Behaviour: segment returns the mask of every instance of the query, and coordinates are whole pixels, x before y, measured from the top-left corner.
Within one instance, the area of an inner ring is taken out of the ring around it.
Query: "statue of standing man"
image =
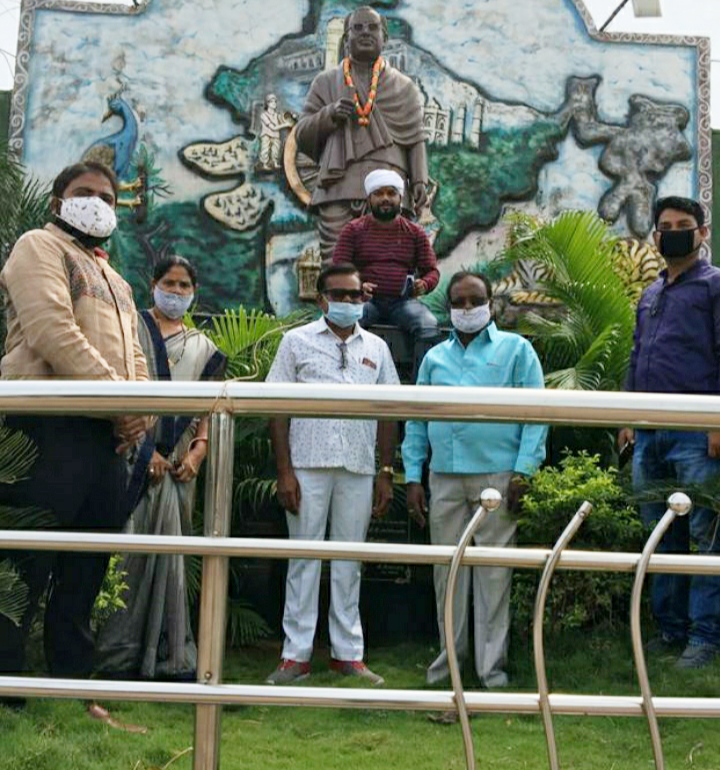
[[[324,260],[331,258],[334,245],[343,226],[362,213],[366,198],[363,182],[368,173],[379,168],[393,169],[407,180],[404,207],[418,211],[425,202],[428,177],[422,102],[419,90],[412,80],[388,64],[381,54],[388,35],[386,19],[369,7],[360,7],[345,18],[344,37],[347,55],[337,68],[320,73],[312,83],[296,131],[297,148],[319,164],[318,180],[311,199],[311,206],[319,215],[320,250]]]

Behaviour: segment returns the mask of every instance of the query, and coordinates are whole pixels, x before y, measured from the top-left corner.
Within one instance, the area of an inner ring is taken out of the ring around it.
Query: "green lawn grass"
[[[349,770],[396,768],[412,770],[461,770],[465,763],[459,726],[433,725],[423,712],[370,711],[268,707],[236,707],[225,709],[222,725],[222,770]],[[171,760],[192,746],[194,713],[192,706],[128,703],[108,704],[117,720],[147,725],[147,735],[124,734],[89,719],[78,701],[31,700],[25,712],[17,714],[0,707],[0,770],[146,770],[168,766],[176,770],[192,768],[191,752]],[[581,634],[548,641],[548,671],[553,691],[601,694],[638,694],[627,634]],[[555,721],[562,770],[635,770],[654,767],[646,723],[638,718],[557,717]],[[483,715],[472,721],[478,767],[501,770],[537,770],[547,768],[544,736],[539,716]],[[720,730],[716,720],[676,719],[661,721],[667,770],[718,770],[720,766]],[[369,650],[369,663],[394,688],[424,688],[424,670],[437,651],[427,643]],[[700,672],[674,671],[671,657],[654,657],[648,662],[655,695],[720,696],[720,661]],[[226,662],[226,680],[259,684],[276,665],[281,645],[276,642],[230,654]],[[513,690],[536,690],[531,649],[523,640],[514,640],[510,670]],[[351,683],[327,672],[327,653],[316,653],[313,675],[304,686],[346,686]],[[466,686],[477,686],[472,673],[468,672]]]

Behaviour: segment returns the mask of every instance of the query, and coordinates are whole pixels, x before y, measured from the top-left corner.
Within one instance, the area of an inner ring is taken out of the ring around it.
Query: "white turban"
[[[394,187],[402,197],[404,190],[404,183],[402,178],[397,172],[387,169],[378,169],[369,173],[365,178],[364,183],[365,191],[367,196],[379,189],[385,187]]]

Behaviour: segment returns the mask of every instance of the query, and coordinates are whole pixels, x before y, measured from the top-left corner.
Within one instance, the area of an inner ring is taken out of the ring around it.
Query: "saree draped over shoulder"
[[[124,598],[127,607],[114,613],[99,631],[96,656],[96,669],[101,675],[149,678],[191,678],[195,675],[197,651],[191,627],[186,592],[184,557],[178,554],[125,554],[120,565],[128,589]],[[128,494],[136,504],[126,530],[130,534],[187,535],[192,533],[192,515],[195,496],[195,479],[186,483],[179,482],[168,472],[157,485],[149,485],[147,469],[154,449],[174,464],[184,456],[197,430],[198,418],[168,416],[159,419],[128,467]],[[199,331],[190,329],[163,339],[151,314],[146,310],[139,314],[138,335],[147,360],[150,378],[155,380],[192,381],[222,378],[225,359],[212,342]]]

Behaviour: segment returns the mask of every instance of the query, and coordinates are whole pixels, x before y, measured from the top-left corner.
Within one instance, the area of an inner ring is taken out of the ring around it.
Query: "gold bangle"
[[[378,472],[378,475],[384,473],[388,474],[392,476],[394,475],[394,470],[393,466],[389,465],[387,466],[382,466]]]

